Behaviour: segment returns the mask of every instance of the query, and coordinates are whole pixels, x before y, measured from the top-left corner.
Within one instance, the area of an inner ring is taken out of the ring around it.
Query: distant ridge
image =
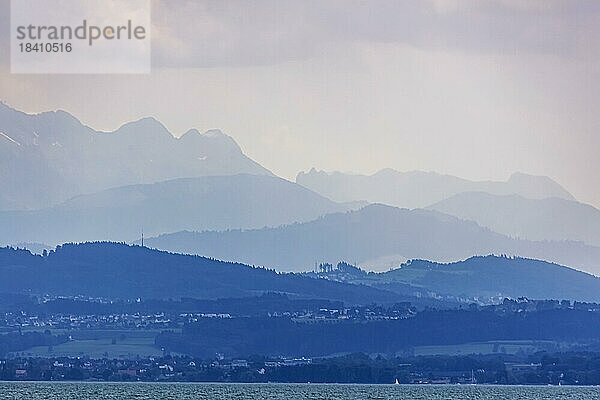
[[[408,259],[419,258],[442,262],[462,260],[475,255],[498,254],[516,255],[555,262],[595,274],[600,273],[600,248],[570,241],[552,242],[519,240],[493,232],[472,222],[430,210],[407,210],[379,204],[373,204],[356,211],[326,215],[314,221],[273,228],[255,230],[218,232],[182,232],[151,238],[146,241],[149,246],[171,251],[204,255],[226,260],[235,260],[251,264],[291,271],[305,271],[313,269],[315,263],[343,260],[360,265],[373,265],[373,260],[392,257],[399,261],[395,266]],[[389,263],[384,265],[374,265],[375,269],[389,269]]]
[[[94,194],[77,196],[57,206],[34,211],[0,212],[0,243],[11,244],[22,242],[40,242],[54,245],[63,243],[101,240],[124,241],[131,242],[139,239],[142,228],[146,236],[154,236],[166,232],[174,232],[184,230],[216,230],[260,228],[313,220],[327,213],[343,211],[359,206],[338,204],[294,183],[269,175],[236,174],[232,175],[176,179],[158,183],[133,185],[105,190]]]
[[[483,192],[467,192],[454,195],[427,208],[449,214],[460,218],[474,221],[499,233],[531,240],[577,240],[596,246],[600,246],[600,210],[592,206],[574,201],[555,197],[543,199],[529,199],[516,195],[495,195]]]
[[[495,194],[516,194],[529,198],[541,198],[556,197],[573,200],[573,196],[559,184],[547,177],[515,173],[506,182],[484,181],[471,181],[453,176],[421,171],[401,172],[391,169],[384,169],[372,175],[355,175],[336,172],[330,172],[318,171],[313,168],[307,173],[301,172],[297,175],[296,182],[335,201],[345,202],[362,200],[372,203],[381,203],[399,207],[414,208],[422,208],[442,200],[458,193],[469,191],[482,191]]]

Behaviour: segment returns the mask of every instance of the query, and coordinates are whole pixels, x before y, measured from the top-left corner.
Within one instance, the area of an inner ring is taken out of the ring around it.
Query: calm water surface
[[[600,400],[600,387],[522,387],[490,386],[458,386],[352,385],[296,385],[276,384],[272,385],[244,384],[160,384],[78,383],[50,383],[0,382],[0,399],[52,400],[57,399],[81,400],[102,399],[120,400],[125,399],[173,399],[177,400],[198,399],[223,400],[235,399],[286,400],[320,400],[333,399],[350,400],[387,399],[420,400],[490,399],[497,400],[569,400],[573,399]]]

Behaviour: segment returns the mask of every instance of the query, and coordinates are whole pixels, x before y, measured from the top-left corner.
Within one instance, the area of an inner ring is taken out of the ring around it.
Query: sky
[[[202,130],[217,128],[232,136],[248,155],[278,175],[292,180],[299,171],[312,168],[369,174],[383,168],[433,171],[474,179],[506,179],[515,171],[551,176],[581,200],[600,208],[600,114],[597,110],[600,99],[600,1],[509,0],[471,1],[456,0],[388,1],[321,0],[191,1],[184,0],[152,1],[152,73],[145,75],[38,75],[10,74],[9,62],[9,1],[0,0],[0,99],[15,108],[30,112],[64,109],[97,130],[113,130],[126,122],[150,115],[160,120],[177,137],[191,128]]]

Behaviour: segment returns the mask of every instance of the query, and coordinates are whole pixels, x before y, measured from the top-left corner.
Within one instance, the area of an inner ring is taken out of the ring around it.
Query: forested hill
[[[566,299],[590,302],[600,302],[600,278],[595,276],[560,265],[539,260],[515,257],[489,255],[472,257],[463,261],[445,264],[422,260],[412,260],[396,268],[384,273],[370,273],[341,262],[335,267],[329,264],[321,267],[318,277],[342,282],[367,285],[399,293],[415,293],[418,289],[422,295],[426,294],[440,296],[468,302],[475,301],[483,303],[493,303],[507,297],[512,298],[525,297],[536,299]],[[308,276],[316,276],[313,272]]]
[[[8,248],[0,248],[0,293],[20,293],[62,295],[72,296],[77,295],[123,299],[150,298],[161,299],[187,297],[204,299],[249,296],[269,292],[279,292],[298,297],[338,300],[350,303],[393,302],[407,300],[398,294],[370,287],[314,279],[293,274],[280,274],[274,271],[235,263],[224,262],[197,256],[174,254],[142,247],[108,242],[68,244],[59,247],[45,257],[33,255],[27,251]]]

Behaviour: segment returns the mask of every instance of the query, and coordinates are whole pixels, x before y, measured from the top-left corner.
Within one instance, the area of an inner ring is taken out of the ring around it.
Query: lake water
[[[164,399],[183,400],[194,399],[227,400],[231,399],[238,400],[252,399],[269,400],[326,400],[330,399],[353,400],[386,400],[390,399],[415,400],[481,400],[567,400],[576,399],[589,400],[600,399],[600,387],[527,387],[505,386],[453,386],[373,385],[355,385],[263,384],[200,384],[102,383],[54,383],[0,382],[0,399],[48,400],[61,399],[77,400],[108,399],[114,400],[129,399],[143,400],[148,399]]]

